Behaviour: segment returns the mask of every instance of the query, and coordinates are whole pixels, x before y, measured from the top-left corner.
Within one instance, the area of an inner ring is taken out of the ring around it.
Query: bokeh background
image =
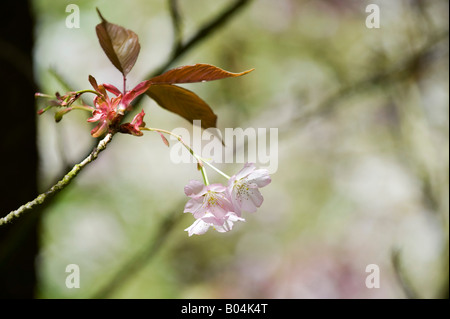
[[[223,25],[170,66],[207,62],[236,73],[254,67],[255,72],[240,78],[185,86],[207,101],[218,116],[218,128],[278,128],[278,171],[272,175],[272,183],[261,190],[266,200],[256,214],[246,214],[246,222],[237,224],[232,232],[222,234],[210,230],[206,235],[189,237],[183,230],[193,222],[193,215],[181,213],[187,200],[182,188],[191,179],[202,179],[194,164],[175,164],[170,159],[170,152],[157,134],[140,137],[117,135],[106,151],[46,208],[39,226],[39,250],[35,264],[37,273],[36,298],[437,298],[448,297],[449,177],[449,128],[448,1],[360,1],[250,0]],[[95,26],[99,21],[95,8],[99,7],[106,19],[137,32],[141,45],[141,53],[127,83],[131,88],[163,64],[172,51],[174,32],[168,1],[75,1],[80,9],[80,28],[68,29],[65,24],[68,1],[34,0],[31,8],[35,21],[33,62],[36,81],[42,93],[66,92],[65,84],[76,90],[89,88],[88,75],[94,75],[99,83],[107,82],[121,87],[121,76],[103,53],[96,37]],[[71,112],[58,124],[49,112],[37,118],[39,161],[39,191],[45,191],[70,167],[89,153],[96,141],[89,135],[92,125],[84,112]],[[203,25],[221,13],[232,1],[183,0],[178,3],[183,38],[188,39]],[[138,106],[145,109],[147,125],[171,130],[178,127],[193,128],[185,120],[162,109],[146,97]],[[81,288],[69,289],[65,286],[67,264],[78,264],[81,271]],[[381,24],[379,29],[366,28],[366,5],[379,4]],[[380,267],[380,289],[368,289],[365,284],[369,263]],[[232,176],[243,164],[218,164],[222,170]],[[210,181],[225,182],[222,177],[210,170]]]

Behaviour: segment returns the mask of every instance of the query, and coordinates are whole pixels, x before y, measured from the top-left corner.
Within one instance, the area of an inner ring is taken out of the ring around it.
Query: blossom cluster
[[[254,163],[246,163],[242,169],[228,180],[228,185],[216,184],[205,185],[197,180],[192,180],[186,185],[184,190],[186,195],[191,198],[185,206],[184,213],[191,213],[197,219],[192,225],[185,230],[191,236],[195,234],[199,235],[203,234],[211,227],[220,232],[226,232],[232,230],[234,222],[246,220],[242,216],[242,211],[255,212],[260,207],[263,201],[263,197],[258,189],[265,186],[271,182],[271,178],[266,169],[256,169]]]

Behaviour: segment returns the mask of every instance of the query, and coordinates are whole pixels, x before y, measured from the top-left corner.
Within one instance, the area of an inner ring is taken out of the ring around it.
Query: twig
[[[47,201],[50,198],[65,188],[80,171],[88,164],[95,160],[98,156],[100,152],[106,149],[107,144],[111,141],[114,134],[112,133],[108,133],[105,138],[102,139],[90,154],[90,155],[81,162],[77,164],[58,182],[53,186],[46,192],[41,194],[31,201],[23,205],[16,210],[11,212],[3,218],[0,218],[0,226],[7,223],[20,216],[27,211],[31,210]]]
[[[144,79],[149,79],[162,73],[168,69],[172,64],[203,40],[210,36],[228,22],[239,10],[243,9],[245,5],[251,2],[253,0],[237,0],[227,7],[219,14],[203,25],[187,42],[183,43],[181,42],[177,44],[175,39],[172,52],[163,64],[155,70],[147,75]],[[141,102],[145,95],[145,94],[139,96],[132,102],[132,106],[135,107]],[[175,18],[171,12],[173,24],[178,23],[173,21]],[[170,0],[170,5],[172,5],[173,0]],[[126,116],[131,116],[131,111],[130,113]],[[174,10],[172,7],[170,10]]]
[[[237,0],[226,8],[217,16],[212,19],[206,23],[185,43],[183,43],[178,46],[173,46],[176,48],[168,58],[161,66],[147,77],[147,79],[160,74],[169,68],[172,64],[193,47],[217,30],[227,22],[229,21],[229,19],[247,4],[251,2],[251,0]]]

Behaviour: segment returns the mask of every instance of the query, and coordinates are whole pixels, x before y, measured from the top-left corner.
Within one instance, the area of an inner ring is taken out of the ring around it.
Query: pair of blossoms
[[[228,185],[217,184],[209,184],[200,157],[186,144],[179,137],[168,131],[146,128],[143,119],[146,114],[143,110],[135,116],[131,122],[119,125],[121,120],[126,112],[131,110],[131,102],[137,97],[145,92],[151,84],[149,81],[142,82],[133,89],[122,95],[119,89],[110,84],[98,84],[93,77],[89,75],[89,80],[95,91],[88,90],[77,92],[72,92],[64,96],[57,95],[58,101],[55,101],[57,105],[67,107],[61,112],[66,113],[76,107],[71,107],[72,103],[80,97],[82,93],[90,92],[96,94],[94,101],[95,108],[85,105],[80,108],[92,111],[92,116],[86,121],[91,122],[98,122],[97,126],[90,132],[93,137],[98,137],[108,132],[114,131],[139,136],[143,135],[142,130],[158,131],[166,142],[161,132],[173,135],[189,149],[193,155],[199,162],[204,178],[204,183],[193,179],[185,186],[184,191],[187,196],[191,198],[185,206],[184,213],[191,213],[196,220],[191,226],[185,229],[191,237],[194,234],[200,235],[206,233],[211,226],[218,232],[229,232],[236,221],[246,221],[242,216],[243,211],[254,213],[260,207],[263,201],[259,188],[266,186],[271,182],[271,178],[266,169],[257,169],[253,163],[246,163],[238,173],[230,177],[207,162],[204,162],[210,166],[228,179]],[[108,96],[107,91],[115,95],[112,99]]]
[[[227,187],[221,184],[214,184],[206,185],[196,180],[192,180],[185,186],[184,190],[186,195],[191,198],[187,203],[184,210],[185,213],[192,213],[196,220],[191,226],[185,229],[191,237],[194,234],[200,235],[205,233],[211,227],[220,232],[225,232],[229,231],[233,228],[233,224],[238,221],[246,221],[241,217],[243,211],[254,212],[261,206],[263,199],[259,189],[269,184],[271,180],[267,170],[263,169],[257,169],[253,163],[246,163],[243,168],[235,175],[229,178]]]

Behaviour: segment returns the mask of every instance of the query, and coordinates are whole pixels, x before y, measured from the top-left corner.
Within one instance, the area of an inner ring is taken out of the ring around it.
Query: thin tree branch
[[[253,0],[237,0],[227,7],[218,15],[209,21],[204,24],[187,42],[183,43],[179,46],[175,45],[173,51],[166,61],[157,69],[147,77],[147,79],[160,74],[166,70],[177,60],[193,47],[219,29],[224,25],[238,12],[247,4]]]
[[[33,209],[38,206],[43,204],[50,198],[65,188],[72,180],[85,166],[93,161],[98,157],[99,153],[106,149],[107,144],[112,140],[114,133],[108,133],[98,144],[90,154],[90,155],[81,162],[77,164],[58,182],[50,188],[47,192],[43,193],[38,196],[33,200],[23,205],[16,210],[11,212],[4,217],[0,219],[0,226],[9,222],[16,218],[20,217],[24,213]]]

